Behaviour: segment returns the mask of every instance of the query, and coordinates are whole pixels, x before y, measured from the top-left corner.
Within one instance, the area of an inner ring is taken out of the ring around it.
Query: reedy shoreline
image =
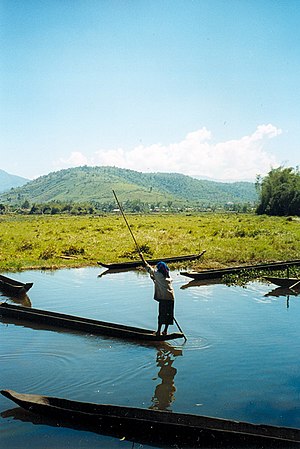
[[[300,219],[295,217],[275,217],[227,213],[205,213],[201,214],[190,214],[128,215],[128,221],[139,245],[147,258],[160,258],[188,254],[194,254],[206,250],[205,256],[198,260],[187,264],[172,266],[176,268],[205,269],[296,259],[300,259]],[[76,216],[58,215],[51,216],[1,215],[0,220],[0,270],[9,272],[33,269],[51,269],[96,266],[98,261],[107,263],[124,261],[138,258],[134,242],[121,216],[111,214],[103,216]]]

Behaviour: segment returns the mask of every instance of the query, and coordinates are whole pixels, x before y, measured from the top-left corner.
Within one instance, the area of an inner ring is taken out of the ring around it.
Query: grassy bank
[[[175,255],[197,253],[204,249],[206,250],[205,257],[192,263],[192,268],[215,268],[243,264],[292,259],[300,258],[300,220],[295,218],[272,217],[241,214],[200,214],[198,215],[129,215],[128,220],[139,244],[147,257],[161,258]],[[97,261],[110,262],[129,260],[137,258],[133,241],[121,215],[108,215],[99,217],[79,216],[0,216],[0,271],[16,271],[35,268],[44,269],[86,266],[95,266]]]

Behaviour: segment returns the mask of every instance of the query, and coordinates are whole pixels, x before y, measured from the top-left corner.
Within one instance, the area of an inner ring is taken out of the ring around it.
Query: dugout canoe
[[[165,335],[156,335],[155,331],[141,328],[114,323],[107,322],[65,314],[10,304],[3,302],[0,305],[0,317],[13,319],[13,320],[25,322],[45,324],[48,326],[60,327],[64,329],[68,329],[95,335],[103,335],[113,337],[151,342],[155,342],[171,340],[185,337],[182,333],[176,332]]]
[[[0,290],[10,295],[21,295],[26,293],[33,285],[33,283],[23,283],[19,281],[10,278],[2,275],[0,275]]]
[[[207,250],[203,250],[203,251],[197,254],[186,255],[170,257],[163,257],[159,259],[145,259],[151,265],[156,265],[159,261],[163,261],[167,263],[177,263],[187,261],[191,261],[199,259]],[[132,261],[117,263],[110,263],[98,262],[98,264],[108,269],[114,270],[121,269],[130,269],[140,267],[144,265],[140,259],[136,261]]]
[[[300,265],[300,260],[298,259],[296,260],[267,263],[253,265],[249,265],[220,269],[206,270],[200,271],[180,272],[181,275],[186,276],[192,278],[196,280],[213,279],[219,279],[226,275],[238,274],[244,271],[261,270],[280,270],[285,269],[292,266]]]
[[[62,398],[52,397],[33,394],[23,394],[10,390],[2,390],[1,394],[26,410],[35,414],[54,418],[58,425],[78,424],[82,430],[84,429],[94,431],[98,433],[106,433],[108,428],[110,433],[114,431],[123,439],[135,439],[141,437],[148,440],[176,446],[183,443],[192,447],[248,447],[258,443],[260,447],[300,447],[300,429],[250,423],[183,413],[146,409],[133,407],[75,401]]]
[[[288,288],[290,289],[291,288],[300,289],[300,279],[298,278],[279,277],[275,277],[265,276],[263,278],[267,281],[280,287]]]

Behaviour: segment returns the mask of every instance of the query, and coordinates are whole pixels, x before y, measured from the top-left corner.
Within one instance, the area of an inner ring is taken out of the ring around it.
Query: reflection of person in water
[[[178,370],[172,366],[174,359],[171,352],[165,349],[160,349],[157,354],[157,358],[156,359],[157,365],[160,369],[157,376],[161,379],[161,383],[157,385],[152,400],[152,404],[151,409],[160,410],[167,410],[170,406],[174,400],[174,396],[176,389],[174,382],[174,378]]]

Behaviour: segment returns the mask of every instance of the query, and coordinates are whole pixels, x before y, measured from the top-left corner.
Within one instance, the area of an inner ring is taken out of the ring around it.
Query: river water
[[[246,288],[225,286],[221,284],[195,285],[177,271],[173,271],[177,321],[187,337],[187,341],[173,341],[169,344],[147,345],[112,338],[74,333],[44,330],[0,321],[1,342],[0,349],[0,369],[1,389],[11,389],[24,393],[35,393],[91,402],[115,404],[190,413],[260,423],[300,428],[300,296],[278,296],[271,285],[259,283],[248,284]],[[98,276],[104,272],[101,268],[82,268],[56,271],[30,271],[6,275],[24,282],[35,282],[24,301],[28,306],[102,320],[155,329],[157,317],[157,304],[153,299],[153,285],[147,274],[138,270]],[[8,449],[109,448],[132,448],[132,442],[90,432],[51,425],[45,421],[29,420],[10,400],[0,396],[0,429],[1,447]],[[15,303],[16,299],[3,296],[0,299]],[[135,443],[135,447],[151,447]]]

